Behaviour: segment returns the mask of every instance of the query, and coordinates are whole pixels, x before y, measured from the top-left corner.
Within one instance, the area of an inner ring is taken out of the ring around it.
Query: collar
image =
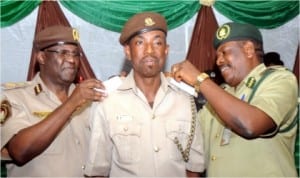
[[[132,90],[137,93],[138,91],[138,89],[136,83],[134,79],[134,70],[131,70],[130,72],[124,80],[120,87],[117,89],[120,91]],[[163,73],[163,72],[160,73],[161,83],[160,88],[165,92],[166,92],[170,89],[175,90],[179,90],[178,88],[170,84],[169,80],[169,76],[167,79],[165,76]]]

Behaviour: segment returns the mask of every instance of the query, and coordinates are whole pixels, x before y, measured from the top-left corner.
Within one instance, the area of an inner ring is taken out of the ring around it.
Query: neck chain
[[[189,133],[187,144],[185,149],[184,150],[181,143],[179,143],[179,139],[176,137],[174,138],[174,142],[177,146],[182,155],[184,161],[188,163],[190,150],[191,147],[195,132],[196,122],[196,111],[197,113],[196,106],[194,100],[195,99],[191,96],[190,98],[191,104],[192,117],[191,122],[190,135]]]

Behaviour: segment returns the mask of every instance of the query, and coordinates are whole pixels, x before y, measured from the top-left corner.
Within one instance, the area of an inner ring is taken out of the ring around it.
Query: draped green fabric
[[[244,1],[246,0],[236,1],[223,0],[221,1],[217,1],[214,6],[219,12],[233,21],[237,22],[241,22],[253,24],[260,28],[264,28],[268,29],[275,28],[282,25],[298,15],[299,13],[299,0],[293,0],[287,1],[289,0],[282,1],[276,0],[260,1],[262,0]]]
[[[155,11],[164,15],[168,22],[169,29],[175,28],[186,22],[197,13],[201,6],[198,0],[98,0],[84,1],[71,0],[67,1],[60,1],[62,5],[84,20],[90,23],[108,30],[119,32],[122,26],[129,17],[138,12],[143,11]],[[214,6],[219,12],[233,21],[250,23],[265,29],[275,28],[282,25],[298,15],[299,13],[299,1],[297,0],[282,1],[274,0],[266,0],[268,1],[256,0],[249,1],[243,0],[238,1],[228,0],[216,0]],[[23,1],[1,0],[1,17],[1,27],[9,26],[21,20],[29,14],[40,4],[41,0],[27,1]]]
[[[80,17],[85,20],[93,24],[104,28],[113,31],[120,32],[124,24],[130,17],[138,12],[145,11],[153,11],[158,12],[165,16],[167,20],[169,29],[175,28],[179,26],[187,21],[197,13],[200,7],[199,1],[191,0],[193,1],[181,0],[128,0],[118,1],[105,0],[101,1],[61,1],[61,4],[72,12]]]
[[[21,20],[32,12],[41,2],[41,0],[31,1],[19,1],[5,0],[1,0],[1,14],[0,18],[1,22],[1,28],[4,27],[12,25],[17,22]]]

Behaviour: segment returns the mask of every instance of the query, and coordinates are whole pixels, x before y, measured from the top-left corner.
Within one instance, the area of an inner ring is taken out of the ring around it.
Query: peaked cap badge
[[[218,40],[222,40],[225,39],[229,36],[230,32],[230,26],[228,25],[223,25],[217,32],[216,36]]]
[[[144,23],[145,21],[145,26],[152,26],[156,23],[154,21],[151,17],[147,17],[146,19],[145,17]]]
[[[72,32],[73,38],[75,41],[79,41],[79,34],[77,30],[75,29],[74,28]]]

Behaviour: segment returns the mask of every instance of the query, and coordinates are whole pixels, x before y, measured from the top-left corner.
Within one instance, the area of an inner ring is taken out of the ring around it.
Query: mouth
[[[157,61],[156,58],[150,57],[148,57],[144,59],[144,64],[149,65],[147,66],[151,66],[155,65],[156,61]]]
[[[220,72],[223,73],[230,69],[230,66],[228,65],[223,65],[219,67]]]

